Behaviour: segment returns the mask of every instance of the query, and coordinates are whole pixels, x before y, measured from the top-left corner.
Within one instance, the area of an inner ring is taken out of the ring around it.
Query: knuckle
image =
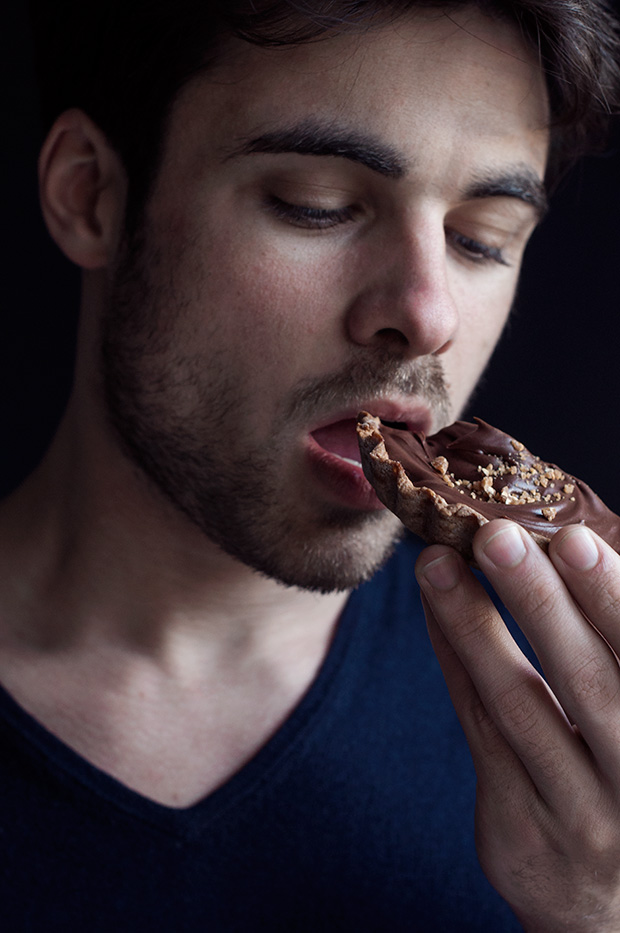
[[[558,601],[558,592],[555,586],[550,586],[548,581],[542,582],[541,579],[534,581],[533,585],[521,591],[520,596],[524,603],[527,612],[533,617],[539,619],[543,619],[557,611]]]
[[[477,696],[471,700],[469,711],[470,719],[477,731],[480,738],[487,747],[492,747],[500,734],[498,727],[480,698]]]
[[[481,607],[473,602],[471,604],[463,606],[457,614],[455,614],[450,624],[451,631],[454,638],[461,642],[477,639],[485,634],[491,634],[493,627],[493,617],[489,610]]]
[[[493,702],[494,708],[501,719],[512,732],[521,736],[526,734],[536,727],[540,717],[540,689],[537,678],[532,677],[527,681],[521,681],[517,684],[506,689],[495,696]]]
[[[596,655],[588,658],[582,663],[567,681],[565,686],[566,694],[572,698],[575,704],[585,706],[595,712],[600,712],[617,700],[620,693],[620,679],[617,665],[611,665],[609,658]]]
[[[527,682],[519,684],[497,695],[493,702],[493,707],[500,729],[522,759],[536,766],[536,771],[550,781],[560,780],[568,767],[560,744],[551,737],[541,720],[540,712],[543,695],[548,701],[548,689],[541,680],[532,675]]]
[[[597,601],[597,618],[604,619],[617,624],[620,614],[620,592],[608,588],[599,584],[595,589],[593,594]]]
[[[573,822],[569,829],[574,850],[579,852],[582,863],[591,867],[599,874],[610,869],[615,877],[620,876],[620,834],[618,830],[618,813],[610,811],[607,801],[599,801],[594,805],[575,808]]]

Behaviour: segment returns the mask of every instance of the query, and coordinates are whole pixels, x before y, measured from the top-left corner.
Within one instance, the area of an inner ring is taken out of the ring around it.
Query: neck
[[[288,716],[314,680],[327,651],[348,594],[317,594],[285,586],[258,574],[225,553],[172,508],[106,439],[96,419],[80,418],[71,404],[53,445],[39,468],[0,508],[0,682],[26,710],[87,760],[137,791],[170,806],[188,806],[223,783],[257,752]]]
[[[347,599],[347,593],[317,594],[282,585],[259,574],[227,554],[175,510],[119,452],[94,439],[94,431],[87,431],[71,405],[51,448],[38,470],[0,507],[0,560],[7,571],[0,603],[5,618],[18,627],[20,639],[49,646],[101,642],[148,656],[163,666],[178,667],[181,657],[195,658],[226,647],[239,652],[271,654],[287,645],[316,641],[325,644]]]

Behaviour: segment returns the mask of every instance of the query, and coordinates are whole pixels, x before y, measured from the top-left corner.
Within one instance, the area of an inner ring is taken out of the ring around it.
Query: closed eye
[[[321,208],[289,203],[274,195],[269,195],[267,202],[268,209],[277,217],[294,226],[312,230],[325,229],[347,223],[354,219],[354,211],[351,207],[331,208]]]
[[[451,229],[446,229],[445,233],[447,242],[451,244],[458,253],[468,260],[477,264],[496,263],[505,266],[511,266],[506,260],[500,248],[483,243]]]

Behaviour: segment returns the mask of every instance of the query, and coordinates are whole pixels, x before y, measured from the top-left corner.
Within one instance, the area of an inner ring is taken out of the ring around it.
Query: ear
[[[115,255],[122,233],[127,187],[126,174],[120,158],[98,126],[82,111],[74,109],[65,112],[56,120],[43,146],[39,160],[39,182],[42,211],[51,236],[68,258],[85,269],[99,269],[109,264]]]

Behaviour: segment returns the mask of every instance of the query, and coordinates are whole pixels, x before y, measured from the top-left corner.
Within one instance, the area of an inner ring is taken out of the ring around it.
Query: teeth
[[[335,454],[338,458],[345,462],[358,467],[361,467],[361,461],[352,459],[338,454]]]

